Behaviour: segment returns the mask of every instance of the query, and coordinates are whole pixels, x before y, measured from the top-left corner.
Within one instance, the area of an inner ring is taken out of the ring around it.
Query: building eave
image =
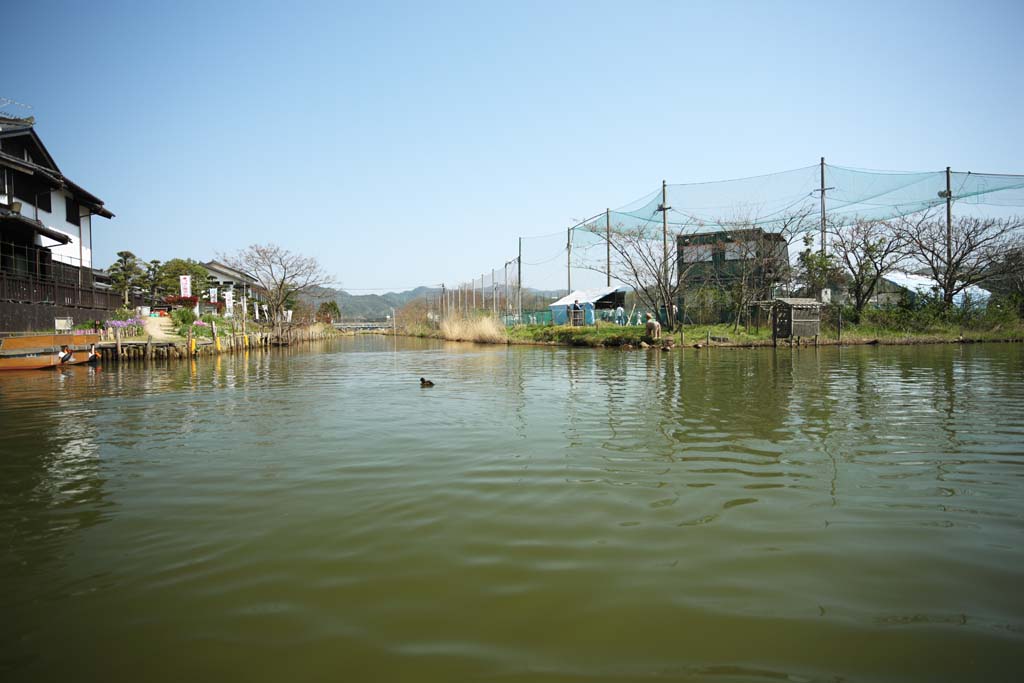
[[[70,236],[46,226],[39,221],[3,207],[0,207],[0,223],[7,222],[17,224],[31,229],[36,233],[62,244],[67,244],[72,241]]]
[[[28,174],[42,177],[55,189],[65,189],[78,201],[89,209],[92,213],[109,219],[116,216],[110,210],[104,207],[102,200],[61,174],[38,164],[24,160],[4,152],[0,152],[0,165],[6,165]]]
[[[253,285],[258,285],[259,283],[257,279],[251,275],[216,260],[213,260],[202,264],[207,270],[219,270],[246,282],[246,284]]]

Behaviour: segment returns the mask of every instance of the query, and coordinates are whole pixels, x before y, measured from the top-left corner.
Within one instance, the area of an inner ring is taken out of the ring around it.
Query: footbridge
[[[343,321],[333,323],[334,328],[341,331],[377,331],[390,330],[392,325],[391,321]]]

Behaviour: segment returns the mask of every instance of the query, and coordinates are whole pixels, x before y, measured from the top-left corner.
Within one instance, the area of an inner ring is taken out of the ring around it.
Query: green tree
[[[108,269],[114,291],[122,294],[125,306],[129,305],[129,295],[133,287],[138,286],[145,275],[139,260],[131,251],[121,251],[117,253],[118,260]]]
[[[138,283],[141,288],[147,292],[151,297],[155,297],[158,293],[158,282],[161,265],[160,260],[153,260],[145,264],[145,269]]]
[[[832,255],[824,255],[812,248],[813,238],[809,233],[804,235],[804,249],[798,256],[797,279],[802,282],[809,295],[816,296],[831,284],[842,281],[842,270],[838,265]]]
[[[320,305],[317,312],[317,320],[324,322],[333,322],[341,318],[341,314],[340,309],[336,301],[332,300],[323,302]]]
[[[202,295],[202,289],[207,286],[209,273],[201,264],[191,259],[174,258],[161,265],[156,282],[156,288],[161,292],[167,294],[175,294],[179,292],[180,283],[179,279],[181,275],[190,275],[192,279],[192,289],[194,295]]]

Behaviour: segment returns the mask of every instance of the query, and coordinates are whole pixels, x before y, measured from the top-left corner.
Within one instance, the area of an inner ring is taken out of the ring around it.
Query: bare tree
[[[653,239],[645,224],[628,227],[620,224],[608,230],[603,226],[588,224],[582,228],[598,237],[612,248],[612,277],[633,289],[641,305],[649,310],[656,312],[662,309],[666,310],[670,326],[674,321],[673,303],[678,293],[679,279],[677,272],[678,249],[674,248],[675,234],[667,263],[662,238]],[[589,264],[583,264],[588,269],[604,272],[605,268]]]
[[[847,286],[858,320],[864,308],[873,296],[879,283],[885,275],[894,270],[905,257],[906,245],[904,236],[887,222],[879,220],[857,219],[852,225],[834,225],[830,227],[831,250],[847,278]]]
[[[901,218],[896,225],[896,233],[905,244],[908,257],[928,271],[937,284],[945,306],[951,306],[955,296],[968,287],[983,283],[1002,274],[1006,266],[1005,254],[1021,244],[1020,231],[1024,224],[1020,217],[1002,218],[981,218],[966,216],[957,217],[949,228],[948,240],[946,220],[937,220],[932,211]]]
[[[1003,255],[1001,259],[1002,263],[997,274],[990,279],[986,281],[986,287],[995,294],[1015,300],[1016,304],[1021,315],[1024,316],[1024,244],[1013,248]]]
[[[289,300],[296,301],[299,296],[317,288],[333,284],[334,280],[320,265],[316,259],[293,253],[281,247],[271,244],[265,245],[253,245],[232,255],[220,255],[221,260],[231,267],[251,275],[256,281],[266,299],[272,319],[277,323],[281,322],[286,305]]]
[[[810,209],[802,209],[774,219],[771,232],[760,229],[756,220],[721,221],[714,229],[714,241],[692,245],[706,249],[708,259],[687,257],[686,238],[680,229],[671,235],[672,245],[666,261],[662,238],[650,234],[649,225],[641,223],[631,227],[618,225],[609,230],[599,224],[588,224],[583,228],[610,245],[612,255],[612,277],[633,289],[641,305],[655,311],[665,309],[670,325],[675,323],[675,301],[684,287],[692,287],[695,282],[731,293],[737,327],[742,313],[758,296],[768,296],[771,286],[788,278],[788,248],[791,241],[811,226]],[[711,252],[727,252],[726,267],[710,269],[712,263]],[[590,269],[604,272],[605,268],[585,264]]]

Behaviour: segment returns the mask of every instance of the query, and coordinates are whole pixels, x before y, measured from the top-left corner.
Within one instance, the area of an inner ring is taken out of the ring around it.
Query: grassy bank
[[[640,347],[642,342],[654,344],[653,340],[647,338],[642,326],[622,326],[606,323],[595,326],[580,327],[543,325],[526,325],[506,329],[494,318],[483,316],[478,318],[444,320],[438,328],[422,324],[404,326],[403,333],[409,336],[486,343],[541,344],[592,347]],[[1019,319],[986,325],[965,326],[955,323],[938,321],[911,329],[869,323],[844,325],[841,340],[842,344],[881,344],[894,345],[969,342],[997,342],[1024,341],[1024,325]],[[766,326],[734,329],[732,324],[711,325],[687,325],[674,332],[663,330],[661,344],[707,345],[731,347],[772,346],[771,329]],[[817,343],[825,345],[841,343],[835,326],[824,325]],[[804,339],[801,343],[813,343],[814,339]]]
[[[641,342],[654,342],[645,336],[644,327],[604,324],[597,327],[580,327],[541,325],[521,326],[508,330],[511,343],[545,343],[580,346],[605,347],[639,346]],[[770,331],[765,327],[758,331],[752,328],[748,334],[743,328],[734,333],[730,324],[716,325],[696,325],[684,327],[682,341],[678,332],[672,333],[663,330],[662,343],[671,339],[675,344],[707,343],[709,336],[714,344],[748,345],[760,343],[771,343]]]
[[[997,341],[1024,341],[1024,327],[1019,322],[1011,325],[997,325],[988,329],[965,328],[952,324],[935,324],[925,329],[912,331],[880,327],[876,325],[844,325],[841,341],[844,344],[913,344]],[[622,327],[614,325],[594,327],[545,326],[538,325],[511,328],[508,333],[510,343],[531,343],[599,347],[639,346],[642,341],[653,341],[645,338],[643,327]],[[676,344],[693,345],[697,344],[719,346],[772,346],[771,330],[767,327],[734,330],[731,324],[714,325],[686,325],[674,333],[663,332],[663,343],[670,339]],[[820,344],[835,344],[841,342],[835,328],[824,327],[818,340]],[[804,339],[804,343],[813,343],[813,339]]]

